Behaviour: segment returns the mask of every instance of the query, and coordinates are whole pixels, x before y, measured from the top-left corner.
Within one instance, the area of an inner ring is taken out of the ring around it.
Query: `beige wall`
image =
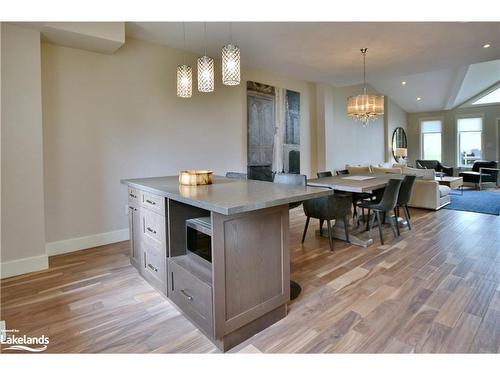
[[[2,87],[1,108],[1,222],[2,231],[1,246],[2,276],[6,276],[16,268],[24,270],[25,272],[46,267],[47,261],[45,250],[42,144],[41,84],[40,63],[40,32],[2,23],[1,83]]]
[[[474,116],[483,117],[483,158],[489,160],[497,160],[499,151],[497,128],[497,119],[500,118],[500,105],[492,105],[490,106],[481,106],[470,108],[463,108],[447,111],[430,112],[420,113],[409,113],[407,116],[408,125],[409,161],[411,163],[420,158],[421,143],[420,130],[420,121],[424,119],[441,119],[443,122],[442,145],[442,162],[447,165],[453,166],[457,166],[457,147],[456,120],[461,116]]]
[[[47,243],[123,229],[128,226],[125,214],[126,192],[118,180],[128,178],[177,174],[179,170],[189,168],[211,168],[217,174],[223,174],[227,171],[246,171],[246,80],[253,80],[301,92],[301,172],[309,175],[316,172],[316,156],[312,153],[316,146],[315,85],[310,83],[281,76],[272,72],[243,68],[242,84],[234,88],[220,85],[219,63],[217,68],[215,93],[201,94],[195,90],[193,98],[185,100],[176,97],[175,82],[176,65],[182,62],[181,51],[129,38],[125,46],[111,56],[42,43],[43,128]],[[194,66],[195,56],[190,56],[189,60]]]
[[[401,127],[407,132],[407,113],[396,103],[390,98],[386,97],[385,100],[385,114],[384,118],[385,132],[385,161],[391,163],[395,163],[396,161],[393,156],[392,151],[392,139],[393,133],[396,128]],[[407,136],[408,139],[408,133]]]
[[[370,122],[367,127],[363,127],[361,123],[349,118],[346,111],[348,97],[362,92],[362,85],[343,87],[340,88],[331,86],[324,88],[325,98],[325,162],[326,170],[332,170],[343,169],[346,164],[375,164],[384,162],[384,119],[380,118]]]

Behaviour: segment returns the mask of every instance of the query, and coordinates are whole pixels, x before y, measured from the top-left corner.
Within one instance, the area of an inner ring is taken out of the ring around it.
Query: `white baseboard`
[[[87,236],[54,242],[46,243],[45,249],[48,256],[57,255],[94,247],[127,240],[129,239],[129,231],[128,228],[119,230]]]
[[[1,263],[1,273],[0,277],[3,279],[4,278],[15,276],[26,273],[38,271],[43,270],[48,268],[48,256],[45,254],[39,256],[24,258],[16,260],[4,262]]]

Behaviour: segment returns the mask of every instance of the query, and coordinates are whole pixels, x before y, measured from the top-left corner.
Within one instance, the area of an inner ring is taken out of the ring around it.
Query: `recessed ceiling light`
[[[416,100],[419,101],[421,100],[421,97],[417,97]]]
[[[488,48],[492,45],[488,44],[485,44],[484,43],[483,48]]]
[[[402,85],[406,85],[406,81],[402,81],[401,83]]]

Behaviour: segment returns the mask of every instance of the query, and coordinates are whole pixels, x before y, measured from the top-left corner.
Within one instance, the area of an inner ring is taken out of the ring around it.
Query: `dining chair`
[[[348,223],[348,218],[351,205],[351,196],[346,194],[336,193],[329,196],[311,199],[303,202],[303,207],[306,217],[306,221],[302,238],[302,243],[304,243],[305,238],[311,217],[320,220],[320,235],[322,235],[322,225],[325,220],[327,223],[330,252],[333,251],[333,234],[331,221],[342,219],[344,223],[345,230],[346,242],[349,242]]]
[[[367,219],[367,226],[366,230],[370,231],[370,234],[376,218],[378,224],[380,240],[382,245],[384,244],[382,227],[383,223],[381,219],[382,215],[387,215],[392,210],[394,213],[394,217],[390,217],[389,222],[395,238],[398,236],[395,223],[397,220],[396,210],[395,210],[398,200],[399,191],[403,181],[399,179],[390,179],[379,202],[364,202],[359,204],[358,206],[369,210],[367,215],[370,215],[370,211],[374,211],[370,224]]]
[[[299,186],[304,186],[305,188],[307,181],[307,176],[305,175],[285,173],[276,173],[274,176],[273,182],[276,183],[281,184],[285,184]],[[293,203],[290,203],[289,208],[291,209],[300,206],[301,202],[297,202]]]
[[[410,201],[414,185],[416,179],[416,175],[406,175],[404,178],[399,191],[397,203],[396,208],[396,220],[400,214],[400,208],[402,208],[406,219],[409,231],[411,230],[410,217],[408,206],[409,201]],[[399,225],[397,222],[396,228],[399,236]]]
[[[349,173],[350,172],[346,169],[342,170],[336,170],[336,174],[337,176],[344,175],[348,175]]]
[[[331,171],[325,171],[321,172],[317,172],[317,177],[320,178],[327,177],[331,177],[333,176]]]
[[[226,176],[227,178],[242,179],[246,180],[247,178],[247,173],[235,172],[226,172]]]

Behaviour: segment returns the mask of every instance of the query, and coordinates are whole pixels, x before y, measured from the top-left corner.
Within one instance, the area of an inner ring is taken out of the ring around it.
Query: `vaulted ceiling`
[[[340,23],[276,23],[243,22],[232,24],[232,38],[241,48],[243,65],[273,70],[283,74],[310,81],[329,83],[338,87],[362,83],[362,60],[359,49],[367,46],[367,82],[377,90],[390,97],[408,112],[432,111],[453,108],[500,80],[500,63],[496,60],[500,60],[500,23],[442,23],[421,22],[399,23],[344,22]],[[127,24],[127,36],[202,54],[206,46],[208,55],[219,56],[220,48],[229,41],[229,23],[208,23],[206,39],[204,35],[204,23],[186,23],[186,44],[184,48],[182,26],[181,22],[167,23],[133,22]],[[489,43],[489,48],[482,47]]]

